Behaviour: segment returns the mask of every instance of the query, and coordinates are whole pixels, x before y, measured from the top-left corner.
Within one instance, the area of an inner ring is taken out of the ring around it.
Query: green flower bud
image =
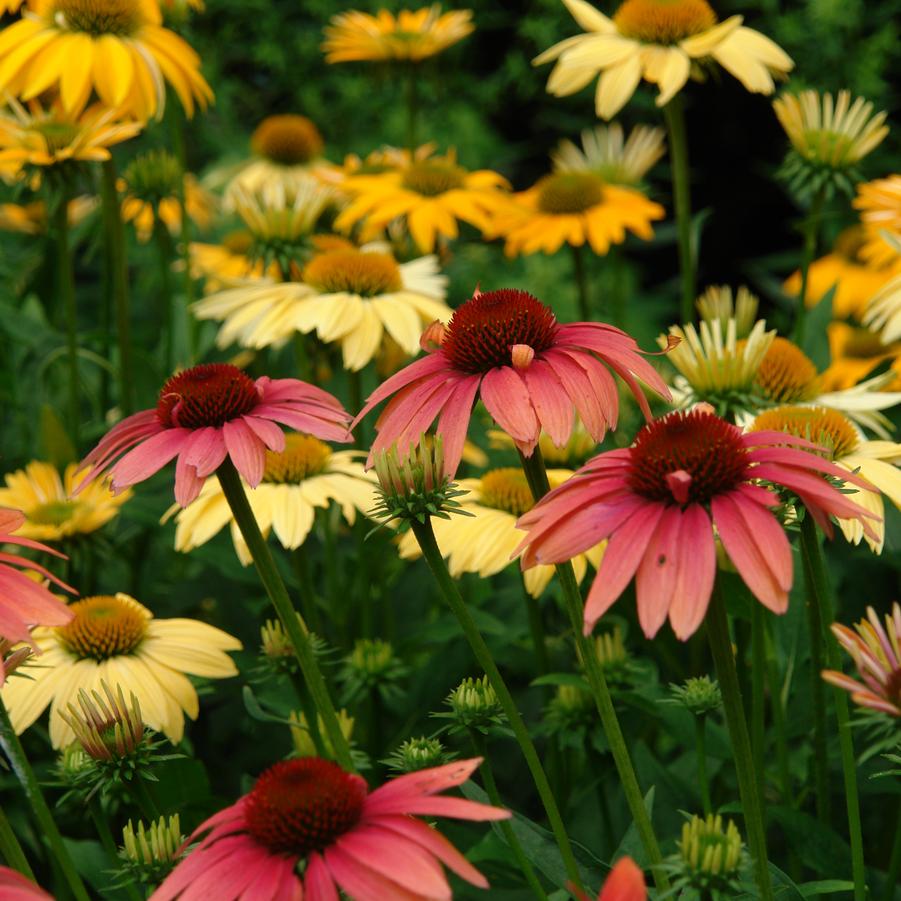
[[[707,676],[688,678],[682,685],[670,685],[674,699],[682,704],[695,716],[703,716],[722,706],[722,697],[718,683]]]
[[[390,755],[384,762],[392,770],[402,773],[407,773],[442,765],[449,762],[454,755],[448,752],[439,739],[422,736],[408,739],[396,749]]]
[[[695,816],[683,826],[682,835],[679,844],[682,878],[684,882],[699,890],[724,890],[735,887],[742,862],[742,840],[734,821],[728,821],[724,829],[721,815],[710,815],[705,818]]]

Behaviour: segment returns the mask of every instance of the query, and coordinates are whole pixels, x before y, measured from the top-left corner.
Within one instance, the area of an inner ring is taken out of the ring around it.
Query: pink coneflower
[[[854,703],[901,718],[901,606],[895,601],[891,614],[886,614],[884,629],[873,607],[867,607],[868,621],[863,620],[855,626],[857,634],[846,626],[836,623],[831,628],[838,641],[851,656],[863,681],[857,681],[837,671],[823,671],[822,676],[828,682],[851,693]]]
[[[0,639],[5,639],[12,643],[21,642],[30,642],[30,627],[38,625],[47,626],[61,626],[66,624],[74,617],[72,611],[45,587],[13,567],[18,567],[33,570],[66,590],[74,593],[74,589],[62,582],[45,568],[30,560],[15,554],[0,551]],[[64,555],[41,543],[12,534],[25,523],[25,515],[20,511],[0,507],[0,545],[13,544],[49,553],[64,559]],[[4,667],[0,657],[0,686],[4,681]]]
[[[113,460],[123,454],[110,468],[111,484],[114,494],[151,476],[176,457],[175,499],[183,508],[197,498],[206,479],[229,457],[246,482],[254,488],[264,475],[266,449],[283,452],[286,440],[276,422],[325,440],[342,442],[351,440],[347,428],[350,418],[337,399],[323,390],[299,380],[262,377],[255,381],[235,366],[217,363],[196,366],[173,375],[162,387],[156,408],[135,413],[113,427],[81,463],[81,468],[92,467],[78,490],[110,467]]]
[[[563,562],[609,537],[605,554],[587,599],[584,616],[586,635],[635,576],[639,620],[646,635],[653,638],[668,615],[676,636],[685,641],[703,621],[717,568],[713,525],[727,554],[754,595],[775,613],[785,613],[792,580],[792,559],[789,541],[778,519],[767,509],[780,504],[776,492],[758,483],[767,482],[792,490],[827,535],[833,535],[830,515],[860,519],[866,532],[873,531],[863,517],[878,518],[856,505],[823,477],[823,473],[869,490],[868,484],[804,448],[816,448],[809,441],[773,431],[746,433],[701,406],[689,412],[675,412],[644,425],[630,448],[600,453],[518,520],[518,526],[529,532],[523,543],[522,567]]]
[[[591,436],[600,443],[608,427],[615,428],[618,414],[618,393],[610,369],[619,374],[631,388],[647,418],[651,415],[638,378],[669,400],[671,394],[658,373],[639,354],[636,342],[622,330],[602,323],[584,322],[561,325],[550,308],[525,291],[506,289],[483,293],[477,290],[471,299],[457,309],[446,327],[436,322],[423,334],[423,344],[430,353],[389,378],[369,398],[353,425],[382,401],[394,395],[377,420],[378,434],[372,448],[374,454],[396,444],[402,448],[414,443],[438,416],[437,430],[443,437],[447,471],[452,477],[459,463],[473,403],[478,395],[495,421],[511,436],[522,453],[531,456],[543,427],[557,447],[565,445],[573,429],[575,407]]]
[[[437,793],[465,782],[482,760],[477,758],[404,775],[370,793],[363,778],[347,773],[336,764],[313,756],[280,762],[264,772],[248,795],[202,823],[188,841],[205,834],[198,845],[151,896],[151,901],[199,901],[213,897],[218,901],[287,901],[304,898],[314,901],[338,901],[338,888],[355,901],[436,901],[452,897],[441,863],[475,886],[487,888],[488,882],[441,834],[413,816],[442,816],[481,821],[509,818],[509,811]]]
[[[597,897],[597,901],[646,901],[647,897],[646,885],[642,871],[630,857],[624,857],[613,867]],[[588,895],[576,887],[567,886],[579,901],[589,901]]]
[[[52,896],[22,874],[6,867],[0,866],[0,896],[6,901],[53,901]]]

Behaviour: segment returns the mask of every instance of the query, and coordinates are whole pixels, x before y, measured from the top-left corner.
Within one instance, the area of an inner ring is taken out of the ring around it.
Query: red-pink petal
[[[479,388],[480,379],[476,376],[472,376],[458,382],[454,392],[444,406],[437,423],[436,432],[442,436],[445,465],[445,471],[449,477],[453,478],[461,460],[474,401]]]
[[[561,382],[550,365],[538,359],[522,373],[534,409],[543,428],[557,447],[565,445],[572,433],[574,419],[573,406]]]
[[[415,361],[386,380],[370,395],[363,409],[356,416],[350,426],[352,431],[365,415],[381,402],[419,379],[442,372],[450,373],[455,371],[442,353],[438,352]]]
[[[716,570],[716,555],[712,524],[705,510],[699,504],[690,504],[683,512],[680,540],[676,550],[678,555],[677,578],[669,610],[669,619],[674,632],[679,640],[686,640],[698,629],[706,613],[713,587]]]
[[[111,486],[114,492],[118,492],[127,487],[145,480],[168,464],[184,447],[191,434],[189,429],[175,428],[162,431],[148,438],[120,459],[111,469]]]
[[[262,479],[265,469],[265,446],[256,433],[239,418],[225,423],[223,427],[223,434],[228,454],[238,471],[250,487],[256,487]]]
[[[426,901],[427,896],[412,892],[363,865],[334,844],[324,850],[324,859],[334,879],[346,894],[355,901],[414,901]]]
[[[678,548],[681,537],[682,512],[676,505],[665,508],[636,571],[636,595],[639,622],[647,638],[653,638],[667,617],[670,603],[676,584],[680,559]]]
[[[338,892],[327,866],[320,855],[314,852],[308,857],[307,866],[304,877],[305,901],[339,901]]]
[[[647,890],[642,871],[630,857],[623,857],[613,868],[607,878],[597,901],[647,901]]]
[[[485,374],[481,381],[480,396],[489,413],[505,432],[517,441],[530,442],[537,440],[540,430],[539,422],[525,384],[518,373],[510,367],[495,367]]]

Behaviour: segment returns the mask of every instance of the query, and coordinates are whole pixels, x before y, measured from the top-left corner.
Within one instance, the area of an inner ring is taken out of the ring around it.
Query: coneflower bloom
[[[640,187],[647,173],[665,153],[665,132],[660,128],[639,125],[633,128],[626,140],[622,127],[618,122],[607,126],[597,126],[593,129],[584,129],[581,134],[581,148],[568,140],[562,140],[551,154],[554,171],[560,173],[595,173],[609,184],[627,187]]]
[[[0,638],[15,642],[31,642],[30,626],[40,625],[53,626],[63,626],[73,618],[72,612],[45,587],[14,567],[29,569],[49,579],[66,590],[74,591],[43,567],[28,559],[8,552],[0,552]],[[11,544],[46,552],[58,557],[65,556],[51,548],[30,539],[14,535],[25,523],[25,515],[17,510],[0,508],[0,546]],[[3,685],[4,671],[0,663],[0,685]]]
[[[480,757],[403,775],[370,793],[364,780],[319,757],[307,757],[280,762],[263,772],[250,792],[200,825],[188,841],[201,841],[151,896],[151,901],[213,897],[220,901],[283,901],[287,899],[337,899],[339,890],[355,901],[434,901],[453,897],[440,863],[473,885],[487,889],[488,882],[444,837],[415,816],[443,816],[476,821],[508,819],[509,811],[439,793],[464,783],[481,762]]]
[[[136,413],[114,426],[82,462],[81,468],[90,468],[79,489],[109,469],[114,493],[147,479],[176,457],[175,499],[183,508],[197,498],[206,480],[228,457],[250,487],[257,487],[264,475],[267,449],[279,452],[285,449],[285,438],[279,423],[323,439],[341,442],[350,440],[346,425],[350,418],[336,398],[315,386],[293,379],[251,378],[235,366],[220,363],[198,365],[173,375],[162,387],[156,407]]]
[[[624,857],[613,867],[597,897],[597,901],[647,901],[647,889],[642,871],[630,857]],[[588,896],[582,890],[569,886],[571,890],[579,901],[589,901]]]
[[[689,412],[675,412],[644,425],[631,447],[600,453],[579,470],[573,478],[548,494],[518,522],[528,533],[522,544],[522,568],[565,561],[609,537],[608,546],[587,599],[584,616],[586,635],[635,577],[639,621],[647,637],[654,637],[668,615],[677,638],[688,639],[702,623],[712,591],[716,567],[715,529],[728,556],[755,597],[776,614],[786,612],[793,575],[790,543],[781,524],[769,509],[781,503],[775,491],[758,483],[762,481],[793,491],[826,534],[834,534],[830,517],[875,518],[822,477],[828,475],[867,489],[865,481],[804,448],[817,448],[809,441],[774,431],[747,434],[713,414],[704,404]]]
[[[453,476],[459,463],[474,401],[478,395],[494,420],[512,437],[521,453],[531,456],[543,427],[557,447],[566,444],[574,427],[574,407],[591,436],[600,443],[608,428],[615,428],[618,415],[618,395],[610,368],[630,386],[647,419],[651,413],[638,379],[669,400],[670,393],[657,371],[641,357],[635,340],[614,326],[590,322],[559,324],[552,310],[532,295],[512,288],[476,294],[457,309],[446,327],[435,322],[422,337],[429,354],[396,373],[371,394],[355,423],[388,397],[392,398],[375,423],[378,433],[372,448],[373,455],[396,444],[401,448],[417,442],[421,433],[438,417],[437,432],[443,436],[447,472]]]
[[[901,717],[901,604],[894,602],[891,614],[885,615],[885,629],[872,606],[867,608],[868,620],[863,620],[855,626],[856,632],[836,622],[831,628],[837,640],[853,659],[862,681],[858,681],[837,671],[823,671],[822,676],[828,682],[852,693],[852,700],[859,705],[897,717]]]

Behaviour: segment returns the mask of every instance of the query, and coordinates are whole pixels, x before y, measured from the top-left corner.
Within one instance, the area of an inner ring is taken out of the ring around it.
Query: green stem
[[[568,876],[576,885],[581,886],[581,879],[575,857],[556,802],[531,737],[512,696],[495,662],[493,657],[448,570],[437,544],[430,520],[421,523],[412,519],[411,526],[426,561],[446,601],[457,618],[476,659],[486,674],[498,697],[531,774],[559,849]]]
[[[681,323],[691,323],[694,319],[694,304],[696,293],[695,253],[692,247],[690,184],[685,118],[682,96],[678,94],[663,108],[669,135],[669,146],[671,162],[674,204],[677,229],[681,282]]]
[[[291,676],[291,680],[305,719],[307,729],[318,756],[325,758],[329,757],[319,726],[319,719],[315,705],[300,674],[295,671]]]
[[[149,823],[153,823],[159,819],[161,815],[159,808],[144,779],[139,776],[137,776],[128,783],[128,788],[136,804],[145,820]]]
[[[309,351],[307,336],[300,332],[296,332],[293,343],[294,347],[295,365],[297,372],[297,377],[302,380],[309,382],[313,381],[313,367]]]
[[[406,67],[405,79],[406,113],[406,145],[410,152],[411,156],[415,153],[417,145],[419,107],[419,98],[417,81],[419,76],[418,66],[411,64]]]
[[[510,820],[500,820],[498,825],[519,866],[526,881],[538,901],[547,901],[547,896],[513,828]],[[474,729],[468,729],[477,756],[483,758],[479,770],[486,793],[492,805],[496,807],[506,807],[500,796],[487,751],[487,743],[484,736]]]
[[[112,834],[107,820],[96,797],[88,803],[89,811],[99,838],[112,866],[118,869],[120,862],[118,848]],[[132,881],[128,881],[123,887],[128,896],[134,901],[143,901],[143,896]]]
[[[34,881],[35,877],[25,854],[1,805],[0,808],[0,855],[8,866]]]
[[[175,342],[174,337],[175,326],[174,305],[174,297],[171,268],[172,260],[172,251],[171,240],[167,225],[156,214],[153,226],[153,232],[157,250],[161,284],[161,295],[160,302],[163,306],[164,352],[164,366],[166,378],[176,369],[176,363],[174,351]]]
[[[349,745],[342,731],[323,676],[313,653],[306,626],[294,608],[267,544],[260,531],[237,471],[230,459],[226,459],[216,472],[225,496],[236,522],[254,561],[258,573],[268,596],[275,609],[292,644],[305,680],[319,714],[322,718],[328,738],[338,762],[345,769],[353,773],[354,767]]]
[[[354,416],[362,409],[363,405],[362,371],[358,370],[347,370],[349,409]],[[361,423],[357,426],[354,447],[364,448],[368,447],[364,429],[364,423]]]
[[[864,901],[867,894],[863,841],[856,764],[851,728],[847,693],[843,689],[833,688],[833,694],[839,737],[851,851],[852,873],[855,901]],[[805,511],[805,515],[801,522],[801,552],[812,602],[818,608],[821,630],[818,636],[811,636],[812,643],[816,643],[816,637],[825,647],[825,657],[828,667],[833,670],[841,670],[842,665],[841,654],[836,639],[822,627],[834,621],[834,610],[825,566],[814,521],[809,512]]]
[[[123,417],[133,413],[133,376],[131,354],[128,269],[125,234],[118,194],[115,161],[111,158],[102,163],[102,199],[109,246],[109,259],[112,269],[110,281],[115,312],[119,357],[118,363],[119,405]]]
[[[323,638],[322,624],[318,607],[316,591],[311,572],[309,558],[305,545],[303,543],[292,552],[292,559],[298,582],[302,616],[309,624],[313,632]]]
[[[591,321],[591,306],[583,246],[571,245],[573,258],[574,276],[576,283],[579,315],[581,321]]]
[[[195,298],[195,288],[191,270],[190,246],[191,242],[191,223],[187,208],[186,197],[185,176],[187,172],[187,158],[184,131],[184,117],[182,111],[173,104],[170,108],[169,121],[173,147],[181,169],[181,176],[178,181],[177,190],[177,198],[181,212],[180,247],[183,260],[183,284],[185,311],[189,311]],[[193,317],[187,314],[187,333],[190,362],[194,363],[197,353],[199,322]]]
[[[89,896],[66,848],[62,837],[44,798],[38,782],[10,720],[5,706],[0,701],[0,744],[29,802],[42,834],[61,869],[65,879],[77,901],[90,901]]]
[[[761,792],[765,793],[765,768],[764,764],[765,724],[765,675],[766,671],[764,642],[766,629],[763,606],[751,598],[751,742],[753,758],[755,763],[756,780]]]
[[[802,225],[803,246],[800,269],[801,283],[796,312],[796,316],[793,339],[799,345],[803,344],[807,307],[806,300],[809,283],[809,270],[816,253],[817,240],[825,197],[825,191],[821,188],[815,195],[809,212]]]
[[[53,223],[57,254],[57,290],[64,309],[67,335],[67,353],[69,369],[68,402],[69,429],[74,446],[79,448],[80,411],[77,308],[72,254],[71,250],[68,217],[69,190],[65,187],[61,187],[53,215],[54,219]]]
[[[555,566],[561,585],[579,658],[582,662],[629,808],[653,873],[656,885],[661,892],[669,891],[669,879],[663,867],[663,860],[650,817],[644,803],[643,797],[613,703],[603,670],[592,642],[583,632],[583,603],[571,562]],[[521,464],[536,502],[549,491],[547,473],[540,451],[537,446],[531,457],[520,456]]]
[[[780,680],[775,644],[772,635],[769,631],[767,635],[767,678],[771,702],[771,709],[774,728],[777,758],[782,798],[782,802],[794,807],[795,803],[792,791],[787,739],[785,710],[783,706],[781,678]]]
[[[884,897],[884,901],[894,901],[897,887],[901,881],[901,836],[901,804],[899,804],[898,815],[886,877]]]
[[[532,596],[527,589],[523,579],[523,592],[528,613],[529,627],[534,648],[537,667],[540,674],[544,675],[551,671],[547,648],[545,631],[540,604],[540,599]]]
[[[773,901],[773,893],[768,865],[763,807],[759,786],[756,780],[756,773],[732,648],[726,609],[720,585],[717,578],[706,620],[708,637],[722,693],[724,713],[731,741],[748,841],[754,864],[755,875],[760,897],[764,901]]]
[[[706,742],[706,716],[702,714],[694,717],[695,725],[696,748],[698,777],[703,812],[705,816],[712,814],[712,807],[707,769]]]

